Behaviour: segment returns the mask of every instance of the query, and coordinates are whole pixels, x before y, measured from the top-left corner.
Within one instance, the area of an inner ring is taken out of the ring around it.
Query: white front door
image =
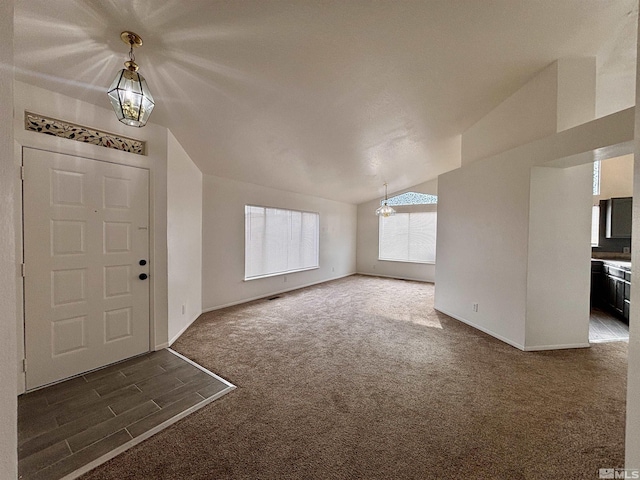
[[[25,148],[23,158],[25,172],[23,185],[25,285],[25,342],[27,366],[26,374],[27,389],[32,389],[142,353],[149,351],[149,280],[144,277],[149,274],[149,187],[148,170],[33,149]]]

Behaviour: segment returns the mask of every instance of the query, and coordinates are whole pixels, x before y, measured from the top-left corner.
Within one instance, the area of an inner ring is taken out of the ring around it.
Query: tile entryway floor
[[[628,341],[629,337],[629,326],[625,323],[605,310],[597,308],[592,308],[590,314],[589,337],[590,343],[599,343],[615,341]]]
[[[19,479],[55,479],[74,478],[143,440],[160,430],[234,389],[233,385],[169,349],[164,349],[109,366],[21,396],[18,400]]]

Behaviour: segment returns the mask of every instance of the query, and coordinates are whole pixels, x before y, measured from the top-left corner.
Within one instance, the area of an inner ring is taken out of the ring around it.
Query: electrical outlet
[[[186,312],[186,305],[184,304],[182,304],[182,314],[183,316]]]
[[[332,272],[335,272],[335,267],[332,267]]]
[[[477,303],[473,303],[472,306],[472,308],[474,312],[478,312],[478,310],[479,304]]]

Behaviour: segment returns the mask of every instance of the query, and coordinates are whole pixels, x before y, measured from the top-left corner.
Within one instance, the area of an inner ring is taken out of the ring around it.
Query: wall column
[[[13,38],[14,0],[3,0],[0,4],[0,78],[0,111],[2,115],[0,122],[0,273],[0,350],[0,433],[0,471],[3,478],[17,478],[17,355],[16,351],[17,307],[16,220],[16,205],[18,170],[14,160],[14,148],[12,115],[13,109],[13,81],[14,77]]]

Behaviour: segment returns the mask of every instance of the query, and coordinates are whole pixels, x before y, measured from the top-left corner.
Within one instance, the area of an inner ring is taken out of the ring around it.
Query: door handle
[[[139,279],[142,280],[146,280],[148,277],[148,275],[144,273],[142,273],[139,275]]]

